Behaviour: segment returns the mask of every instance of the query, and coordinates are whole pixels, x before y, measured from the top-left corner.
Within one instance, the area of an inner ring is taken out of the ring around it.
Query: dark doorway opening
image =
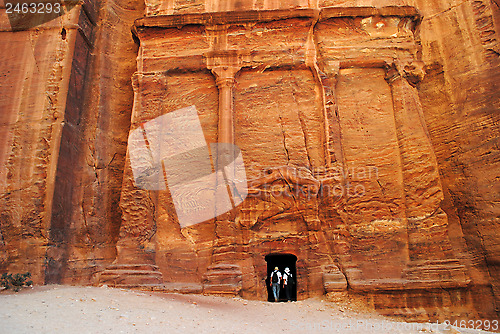
[[[274,301],[274,298],[271,286],[270,285],[270,276],[275,267],[278,267],[282,275],[286,267],[288,267],[294,279],[295,283],[291,287],[291,300],[296,302],[297,298],[297,283],[296,266],[297,256],[290,254],[268,254],[265,258],[267,265],[267,270],[266,283],[268,295],[268,301]],[[287,301],[286,294],[285,290],[283,289],[283,285],[281,285],[280,293],[280,297],[279,301]]]

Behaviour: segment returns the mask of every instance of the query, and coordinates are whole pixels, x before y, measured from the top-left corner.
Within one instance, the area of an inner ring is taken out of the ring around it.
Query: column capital
[[[390,84],[399,79],[402,77],[398,67],[395,63],[387,63],[384,65],[385,75],[385,80]]]
[[[230,85],[233,83],[228,79],[234,79],[236,73],[240,71],[242,62],[242,58],[244,55],[239,52],[235,50],[228,50],[224,51],[212,51],[205,54],[206,64],[207,68],[216,76],[217,81],[219,86],[219,82],[223,85],[229,84]]]
[[[227,69],[219,68],[215,68],[211,69],[212,73],[216,76],[216,85],[221,89],[225,87],[233,88],[235,81],[235,75],[239,70],[239,68],[225,68]]]
[[[425,75],[424,63],[421,61],[405,60],[401,60],[397,59],[392,62],[386,62],[384,67],[386,72],[385,80],[390,84],[391,84],[396,80],[400,78],[406,79],[410,85],[415,86],[422,81]]]
[[[319,69],[330,78],[337,78],[340,72],[340,61],[335,61],[330,60],[326,61],[323,61],[319,63],[318,64]]]

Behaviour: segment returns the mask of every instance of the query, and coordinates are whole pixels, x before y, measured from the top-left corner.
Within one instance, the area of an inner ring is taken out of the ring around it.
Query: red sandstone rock
[[[101,272],[101,283],[119,280],[136,286],[144,284],[169,291],[224,292],[239,293],[248,298],[266,298],[267,254],[287,253],[296,255],[299,299],[345,287],[345,276],[349,293],[360,293],[385,313],[410,317],[409,310],[423,308],[430,313],[454,308],[455,313],[491,317],[498,304],[498,144],[498,30],[499,8],[486,1],[456,3],[451,1],[317,1],[201,1],[147,0],[144,8],[140,1],[94,3],[88,0],[63,17],[30,31],[11,33],[3,8],[0,17],[2,57],[0,64],[0,270],[5,271],[32,271],[35,281],[89,283],[93,274]],[[169,191],[149,191],[136,188],[126,150],[129,129],[174,110],[195,104],[207,143],[233,142],[241,148],[249,182],[249,196],[237,209],[211,220],[181,229]],[[134,32],[140,43],[139,54],[129,29],[136,18]],[[136,266],[158,266],[161,273]]]
[[[152,251],[168,281],[199,281],[197,270],[210,271],[209,263],[239,265],[242,271],[242,294],[248,296],[262,296],[265,290],[266,268],[256,259],[270,253],[292,253],[299,258],[297,276],[302,282],[301,294],[315,294],[324,292],[324,265],[332,264],[331,255],[335,256],[353,289],[360,287],[371,291],[405,289],[413,284],[422,288],[441,287],[442,272],[457,272],[446,286],[460,289],[469,282],[464,266],[450,268],[447,261],[435,262],[436,271],[420,267],[418,259],[454,260],[446,230],[447,218],[440,208],[442,193],[435,157],[428,136],[419,99],[413,84],[420,79],[415,35],[418,13],[412,9],[332,8],[321,11],[308,10],[250,13],[191,14],[180,16],[147,17],[135,23],[141,46],[135,84],[136,97],[132,121],[133,128],[164,113],[192,105],[210,109],[200,115],[211,115],[212,123],[205,123],[209,141],[220,140],[232,126],[234,141],[242,150],[250,183],[250,197],[234,212],[198,226],[179,229],[169,197],[156,201],[145,191],[137,191],[130,173],[121,199],[125,212],[118,261],[128,262],[132,259],[150,259]],[[333,202],[335,193],[318,191],[323,181],[325,190],[336,185],[344,189],[336,208],[330,212],[321,202]],[[142,235],[157,226],[156,251],[148,247]],[[218,99],[216,93],[206,94],[218,88],[222,97],[229,88],[233,101]],[[235,119],[226,124],[215,125],[217,113]],[[332,184],[335,169],[349,172]],[[332,236],[344,241],[341,253],[331,252],[338,247]],[[190,73],[164,72],[169,66],[171,70],[190,69]],[[328,149],[329,137],[342,142]],[[416,268],[426,271],[421,277],[415,277]],[[220,283],[206,283],[209,292],[212,286],[225,286]],[[191,27],[190,23],[204,26],[206,31]],[[333,114],[325,107],[330,104],[334,106]],[[218,27],[223,21],[231,25]],[[361,51],[355,45],[366,45]],[[313,185],[304,191],[304,184]]]
[[[239,294],[241,290],[242,286],[242,272],[239,266],[235,265],[220,264],[216,265],[213,265],[207,268],[207,273],[202,277],[203,289],[203,293],[222,294]]]
[[[344,275],[339,269],[336,265],[327,265],[323,270],[323,283],[326,293],[337,292],[343,291],[347,290],[348,284],[347,286],[347,281]]]

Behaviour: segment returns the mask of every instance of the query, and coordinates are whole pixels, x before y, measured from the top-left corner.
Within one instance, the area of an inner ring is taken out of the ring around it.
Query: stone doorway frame
[[[297,286],[298,282],[297,275],[297,269],[296,267],[298,259],[296,255],[289,253],[270,253],[265,256],[265,260],[267,264],[266,279],[265,279],[267,290],[267,301],[274,301],[272,290],[270,286],[270,275],[276,266],[278,267],[280,272],[283,274],[285,267],[289,267],[295,281],[294,286],[292,290],[292,301],[297,301]],[[279,301],[286,301],[286,294],[284,289],[280,289],[280,297]]]

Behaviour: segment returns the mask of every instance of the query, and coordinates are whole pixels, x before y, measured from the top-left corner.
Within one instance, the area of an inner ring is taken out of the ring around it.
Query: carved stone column
[[[227,165],[235,160],[234,140],[233,90],[236,74],[241,68],[239,64],[239,54],[228,51],[220,51],[207,56],[207,66],[215,76],[219,94],[218,127],[218,144],[217,151],[212,153],[215,159],[215,166],[217,170],[221,170]],[[241,290],[241,283],[242,277],[240,266],[235,264],[238,260],[238,254],[242,254],[237,241],[239,233],[235,226],[233,210],[217,217],[215,228],[216,239],[214,245],[212,263],[205,274],[203,280],[204,291],[208,293],[221,293],[238,294]],[[218,180],[218,183],[226,182],[227,192],[231,193],[224,173],[224,179]],[[217,40],[225,40],[220,35]],[[231,197],[231,202],[234,208],[234,202]]]
[[[386,67],[387,72],[386,79],[391,88],[393,98],[394,112],[398,139],[403,167],[403,174],[405,187],[406,213],[409,223],[409,238],[419,245],[410,246],[410,258],[414,259],[434,257],[443,258],[445,252],[449,251],[449,246],[434,242],[416,241],[417,234],[422,235],[425,231],[437,233],[444,238],[446,233],[447,219],[440,206],[443,197],[436,159],[427,132],[417,91],[406,79],[401,65],[392,64]]]
[[[219,145],[217,151],[212,153],[215,158],[215,165],[218,170],[229,163],[235,160],[234,151],[231,147],[234,142],[233,88],[235,81],[235,76],[241,68],[239,65],[239,54],[235,52],[225,50],[223,51],[216,51],[207,55],[207,66],[216,77],[216,82],[219,92],[218,129],[218,144],[232,144],[230,145]],[[217,228],[221,227],[224,230],[221,225],[232,224],[233,213],[229,212],[222,215],[217,218]],[[224,37],[219,36],[215,38],[220,42],[217,43],[219,48],[225,47]],[[221,235],[217,234],[220,240],[231,236],[223,234]],[[226,33],[222,30],[218,35]]]
[[[218,171],[235,160],[235,152],[232,146],[234,142],[233,87],[235,82],[235,75],[241,68],[238,64],[238,55],[231,53],[220,53],[218,54],[212,54],[207,57],[207,66],[214,74],[216,78],[216,83],[219,93],[218,128],[218,144],[230,144],[228,145],[218,145],[217,152],[211,152],[215,159],[215,166]],[[226,219],[230,219],[230,213],[222,215]],[[222,182],[228,180],[220,180]]]
[[[437,162],[427,130],[417,90],[414,86],[423,76],[420,63],[395,64],[386,65],[386,79],[391,88],[392,94],[396,127],[400,150],[405,188],[406,214],[408,221],[408,234],[410,263],[406,275],[408,279],[440,280],[453,286],[465,285],[468,279],[464,267],[453,255],[448,234],[448,219],[446,214],[440,207],[443,195]]]
[[[234,75],[239,71],[240,67],[220,67],[212,69],[212,71],[216,76],[216,83],[219,90],[219,110],[218,133],[218,143],[227,143],[234,144],[234,133],[233,100],[233,89],[235,81]]]

